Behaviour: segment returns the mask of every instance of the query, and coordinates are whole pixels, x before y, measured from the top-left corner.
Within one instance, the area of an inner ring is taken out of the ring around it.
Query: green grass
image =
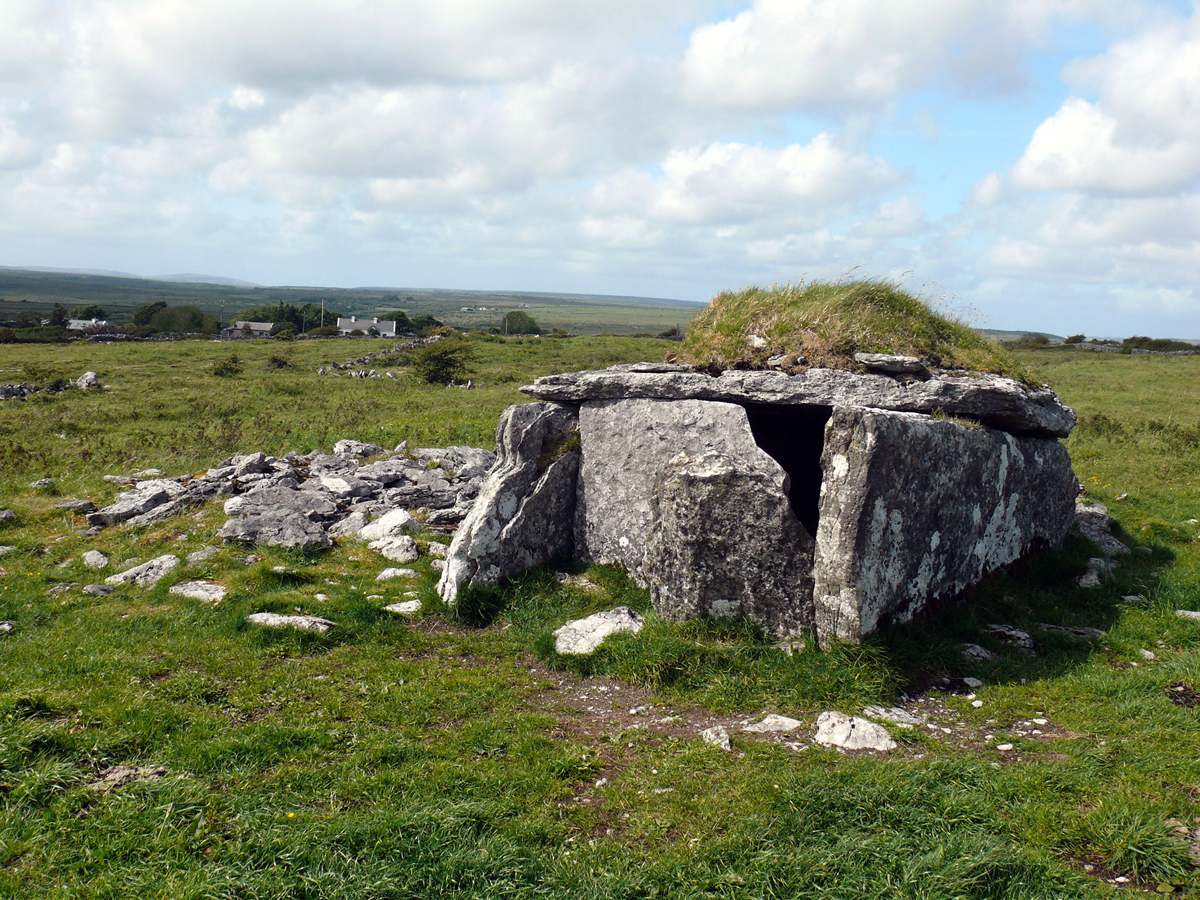
[[[1125,538],[1150,554],[1129,556],[1111,584],[1089,593],[1071,583],[1093,551],[1082,539],[987,584],[933,620],[887,631],[860,647],[782,655],[745,627],[701,621],[678,627],[654,618],[646,595],[617,570],[589,569],[598,593],[563,585],[549,569],[465,597],[456,611],[439,604],[426,555],[415,585],[373,582],[384,562],[354,541],[312,558],[261,548],[249,566],[236,546],[147,590],[125,586],[106,598],[50,588],[102,579],[78,560],[91,547],[118,561],[212,545],[224,518],[218,502],[149,529],[113,528],[92,539],[75,535],[81,523],[27,486],[36,477],[55,476],[62,495],[112,498],[100,475],[157,466],[171,474],[202,469],[235,451],[329,448],[335,438],[490,445],[496,417],[522,383],[547,372],[662,357],[662,341],[513,339],[478,343],[477,392],[422,385],[395,362],[396,381],[316,376],[316,367],[362,352],[366,342],[295,342],[290,367],[266,368],[279,343],[239,343],[244,373],[228,379],[207,374],[229,345],[202,343],[116,347],[0,348],[0,381],[27,363],[98,373],[110,390],[0,405],[0,506],[16,509],[18,521],[0,527],[0,616],[18,628],[0,639],[0,897],[207,898],[580,897],[1059,898],[1115,896],[1109,877],[1181,895],[1200,886],[1184,845],[1164,822],[1200,817],[1200,711],[1173,704],[1165,688],[1180,682],[1200,687],[1200,627],[1172,614],[1200,604],[1200,525],[1200,454],[1190,400],[1200,389],[1200,359],[1021,353],[1020,362],[1079,409],[1082,425],[1067,443],[1082,481],[1118,517]],[[734,730],[732,755],[701,745],[693,730],[609,727],[603,719],[639,702],[729,724],[775,711],[813,722],[820,710],[896,702],[941,676],[979,676],[981,710],[953,695],[937,701],[953,733],[893,730],[902,747],[890,756],[860,757],[754,741]],[[550,633],[567,619],[623,603],[648,614],[643,633],[616,637],[588,661],[556,657]],[[997,621],[1033,630],[1037,622],[1101,626],[1109,636],[1090,645],[1033,631],[1043,654],[1025,658],[981,630]],[[248,612],[299,610],[339,622],[329,635],[281,634],[245,625]],[[116,763],[165,767],[167,776],[103,793],[88,787]],[[169,595],[168,583],[200,576],[226,584],[230,596],[214,607]],[[426,607],[411,623],[381,610],[412,587]],[[970,640],[998,652],[992,663],[966,663],[954,645]],[[1044,712],[1047,735],[1032,735],[1022,723]]]
[[[791,370],[812,366],[856,368],[853,356],[857,352],[897,354],[927,359],[940,366],[1026,377],[1015,357],[965,324],[933,311],[925,302],[888,282],[871,280],[833,282],[804,282],[768,288],[754,287],[719,293],[691,324],[678,354],[680,361],[703,366],[761,368],[770,357],[790,354],[803,356],[803,361],[788,363]]]

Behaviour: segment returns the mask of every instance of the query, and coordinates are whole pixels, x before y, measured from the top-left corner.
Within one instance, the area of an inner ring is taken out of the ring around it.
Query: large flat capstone
[[[827,425],[814,575],[814,599],[817,635],[823,647],[835,639],[857,642],[887,619],[905,622],[936,596],[958,593],[995,569],[1017,560],[1036,545],[1059,546],[1074,521],[1078,485],[1066,449],[1054,439],[1028,438],[909,413],[837,407]]]
[[[1018,434],[1066,437],[1076,423],[1075,412],[1061,403],[1052,389],[1027,385],[1004,376],[940,373],[926,380],[898,378],[890,375],[815,368],[793,375],[770,371],[726,371],[715,377],[683,367],[660,364],[634,364],[599,370],[545,376],[520,390],[538,399],[568,403],[631,399],[716,401],[755,406],[854,406],[926,413],[940,412],[971,419]]]

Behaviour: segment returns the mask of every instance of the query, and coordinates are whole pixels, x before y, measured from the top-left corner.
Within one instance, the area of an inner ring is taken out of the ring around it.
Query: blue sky
[[[1200,16],[1190,3],[1096,0],[660,0],[636,5],[577,0],[458,0],[348,3],[343,0],[6,0],[0,7],[0,264],[100,268],[142,273],[203,272],[265,283],[515,289],[707,299],[719,290],[749,284],[861,274],[895,278],[990,327],[1115,336],[1137,333],[1200,339]]]

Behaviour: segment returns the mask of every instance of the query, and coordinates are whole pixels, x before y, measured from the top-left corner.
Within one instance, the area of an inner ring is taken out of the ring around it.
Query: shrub
[[[528,334],[540,334],[541,330],[532,316],[520,310],[515,310],[506,314],[503,320],[502,327],[505,333],[509,335]]]
[[[78,319],[105,319],[107,315],[106,310],[102,307],[96,304],[90,304],[88,305],[78,305],[71,308],[68,314],[69,318]]]
[[[15,331],[11,328],[7,327],[0,327],[0,344],[7,344],[16,343],[17,339]]]
[[[291,327],[284,327],[274,335],[275,339],[283,341],[291,341],[295,340],[295,335]]]
[[[336,325],[328,325],[311,329],[305,333],[309,336],[318,337],[327,337],[340,335],[340,331]]]
[[[211,374],[217,377],[230,377],[235,376],[241,373],[243,369],[243,364],[239,357],[234,353],[214,363],[211,368]]]
[[[1065,343],[1070,344],[1075,344],[1084,342],[1086,338],[1084,334],[1075,334],[1077,335],[1072,335],[1065,338]]]
[[[680,361],[715,368],[762,368],[770,357],[791,353],[804,358],[802,365],[855,369],[854,352],[888,353],[926,358],[936,365],[1024,377],[1020,365],[1003,349],[962,322],[937,313],[923,301],[890,283],[878,280],[800,283],[768,288],[755,287],[719,293],[693,321],[675,357]]]
[[[290,357],[282,353],[272,353],[266,360],[265,365],[268,370],[277,370],[287,368],[292,365]]]
[[[441,339],[417,349],[413,354],[413,368],[424,381],[431,384],[447,384],[465,378],[475,355],[475,349],[468,341],[460,337],[450,337]]]

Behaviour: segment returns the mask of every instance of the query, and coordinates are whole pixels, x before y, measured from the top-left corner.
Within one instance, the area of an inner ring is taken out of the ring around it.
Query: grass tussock
[[[1000,374],[1027,380],[1027,373],[1009,352],[959,321],[934,311],[926,302],[882,279],[832,282],[803,282],[722,292],[693,321],[678,352],[678,361],[713,368],[763,368],[771,357],[791,356],[785,366],[792,370],[814,367],[856,369],[855,352],[882,353],[920,357],[939,367]]]

